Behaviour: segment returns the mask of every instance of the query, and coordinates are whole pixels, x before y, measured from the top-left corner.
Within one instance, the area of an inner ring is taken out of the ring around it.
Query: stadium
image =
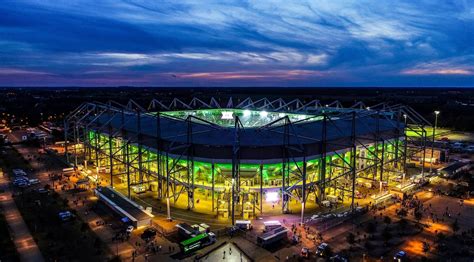
[[[365,201],[377,202],[377,197],[383,196],[387,186],[396,184],[401,187],[408,183],[406,165],[411,156],[422,152],[421,171],[423,176],[427,137],[425,127],[432,125],[411,108],[401,105],[380,104],[369,107],[360,102],[345,108],[339,101],[323,105],[317,100],[309,101],[259,98],[254,100],[250,98],[235,101],[231,98],[222,101],[212,98],[208,102],[195,98],[187,102],[175,98],[169,101],[153,100],[146,109],[132,100],[125,106],[111,101],[107,103],[85,103],[69,114],[65,122],[66,156],[71,164],[96,171],[96,179],[103,176],[108,184],[133,199],[147,198],[167,206],[169,218],[170,207],[211,214],[221,219],[228,219],[234,224],[236,218],[250,219],[263,214],[277,214],[288,213],[301,214],[302,220],[306,212],[335,206],[352,209]],[[366,190],[372,195],[372,199],[367,197]]]

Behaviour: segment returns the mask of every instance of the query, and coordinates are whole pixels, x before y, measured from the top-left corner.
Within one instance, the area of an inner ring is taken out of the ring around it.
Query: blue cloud
[[[0,7],[0,85],[118,85],[126,83],[140,85],[249,85],[316,86],[321,85],[344,86],[399,86],[435,85],[444,86],[472,86],[474,74],[474,3],[470,1],[429,0],[417,1],[335,1],[331,0],[313,1],[290,1],[284,0],[262,1],[154,1],[150,0],[54,1],[6,0]]]

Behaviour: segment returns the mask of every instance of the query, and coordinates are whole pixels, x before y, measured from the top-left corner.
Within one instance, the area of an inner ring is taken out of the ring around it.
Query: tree
[[[408,224],[408,221],[404,218],[403,218],[399,220],[399,227],[404,230],[404,228],[405,230]]]
[[[385,216],[383,220],[384,223],[388,225],[387,226],[391,223],[392,220],[391,219],[389,216]]]
[[[386,227],[382,233],[382,236],[384,240],[385,244],[386,246],[388,242],[392,237],[392,235],[389,229],[387,228]]]
[[[88,224],[84,222],[81,224],[81,226],[80,231],[84,233],[85,232],[86,232],[88,228]]]
[[[366,227],[367,234],[368,233],[374,233],[376,230],[376,226],[373,222],[369,222]]]
[[[95,247],[93,248],[100,249],[102,245],[102,244],[101,240],[98,238],[96,238],[93,245]]]
[[[397,213],[398,216],[402,217],[406,217],[408,212],[407,211],[405,208],[401,208],[403,209],[400,209]]]
[[[452,226],[453,233],[456,234],[456,232],[460,229],[459,224],[457,219],[454,219],[456,220],[452,223],[451,227]]]
[[[369,240],[367,240],[364,245],[364,246],[367,250],[371,250],[373,248],[372,245]]]
[[[58,193],[54,191],[52,194],[52,198],[56,200],[59,198],[59,194]]]
[[[350,246],[352,247],[352,246],[355,242],[355,236],[351,231],[346,237],[346,239]]]
[[[417,222],[418,224],[419,222],[422,218],[423,214],[422,213],[419,209],[416,209],[414,213],[415,218]]]
[[[445,240],[446,236],[442,233],[439,233],[435,236],[437,236],[437,241],[439,242],[443,242],[441,241]]]

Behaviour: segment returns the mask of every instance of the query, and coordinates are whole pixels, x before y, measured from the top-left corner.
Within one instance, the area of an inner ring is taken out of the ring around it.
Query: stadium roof
[[[134,143],[139,143],[150,148],[165,151],[172,155],[183,154],[182,145],[192,145],[192,156],[205,161],[228,162],[232,160],[232,149],[236,141],[236,134],[238,133],[239,157],[243,162],[274,162],[279,161],[283,158],[282,149],[285,143],[295,149],[291,156],[298,158],[306,157],[307,159],[316,158],[322,153],[323,123],[319,115],[318,121],[299,120],[286,127],[285,128],[283,119],[267,126],[254,128],[239,128],[239,133],[233,127],[225,127],[213,124],[197,118],[179,119],[160,114],[159,118],[152,113],[140,114],[140,121],[138,121],[138,114],[131,112],[120,113],[116,112],[106,112],[94,118],[93,125],[89,126],[90,129],[98,130],[102,133],[108,133],[111,127],[113,136],[120,136]],[[358,144],[372,144],[376,137],[379,141],[401,137],[400,129],[404,125],[386,115],[377,117],[373,114],[357,114],[356,118],[355,131]],[[349,148],[351,143],[352,127],[352,114],[346,114],[339,117],[330,117],[326,124],[326,153]],[[161,143],[156,137],[161,136]],[[139,128],[141,136],[137,136]],[[157,130],[158,121],[160,126]],[[317,116],[313,116],[315,120]]]

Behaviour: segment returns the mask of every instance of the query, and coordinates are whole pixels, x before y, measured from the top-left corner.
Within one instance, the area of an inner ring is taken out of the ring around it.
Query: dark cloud
[[[279,85],[311,86],[316,85],[421,86],[472,86],[474,74],[474,4],[469,1],[451,1],[447,0],[380,2],[362,0],[344,4],[329,0],[296,2],[280,0],[266,1],[163,1],[139,0],[69,1],[61,2],[50,0],[37,1],[19,0],[6,0],[0,7],[0,85],[118,85],[126,83],[140,85]]]

